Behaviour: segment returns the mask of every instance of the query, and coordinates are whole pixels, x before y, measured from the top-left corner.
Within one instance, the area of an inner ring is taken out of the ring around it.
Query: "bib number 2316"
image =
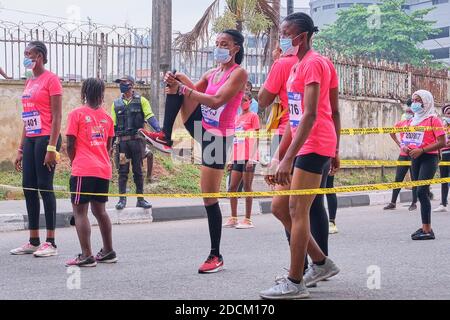
[[[290,122],[291,128],[297,128],[300,124],[302,119],[303,113],[301,105],[302,105],[302,94],[300,93],[295,93],[289,92],[288,94],[288,98],[290,117]]]

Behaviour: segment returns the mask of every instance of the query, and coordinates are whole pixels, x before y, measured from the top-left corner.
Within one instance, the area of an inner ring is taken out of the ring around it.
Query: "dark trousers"
[[[143,165],[144,150],[145,146],[142,139],[134,139],[127,141],[121,141],[119,144],[119,154],[125,154],[127,160],[128,160],[126,164],[121,164],[119,167],[119,194],[126,194],[127,185],[130,168],[130,163],[132,167],[133,176],[136,187],[136,194],[143,194],[144,190]]]
[[[405,166],[398,166],[396,170],[396,173],[395,182],[403,182],[408,170],[411,170],[411,167]],[[397,202],[398,196],[401,190],[402,189],[394,189],[393,192],[392,196],[391,203],[395,204]],[[413,187],[412,192],[413,199],[412,201],[413,203],[417,203],[417,187]],[[411,161],[411,158],[408,156],[399,156],[398,161]],[[412,176],[412,171],[411,174]]]
[[[438,155],[428,154],[424,154],[416,159],[412,161],[412,167],[413,179],[414,181],[427,180],[433,179],[437,170],[439,160]],[[423,224],[431,224],[431,206],[429,185],[425,186],[421,186],[417,188],[417,193],[421,206],[421,215]]]
[[[441,204],[447,207],[448,203],[449,184],[447,183],[441,185]],[[441,166],[440,168],[440,172],[441,178],[448,178],[450,175],[450,167],[448,166]],[[450,152],[446,151],[448,152],[442,154],[442,161],[446,162],[450,161]]]

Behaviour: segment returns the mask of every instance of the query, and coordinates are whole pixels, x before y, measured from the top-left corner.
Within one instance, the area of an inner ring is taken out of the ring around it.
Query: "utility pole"
[[[292,0],[287,0],[287,15],[289,15],[293,13],[294,13],[294,1]]]
[[[151,66],[151,98],[152,108],[160,120],[161,121],[164,115],[165,95],[164,91],[165,87],[163,80],[164,74],[169,71],[171,66],[172,52],[172,0],[152,0],[152,43]]]

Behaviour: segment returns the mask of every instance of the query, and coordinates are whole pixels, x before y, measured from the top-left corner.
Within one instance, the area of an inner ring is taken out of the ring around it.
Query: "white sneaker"
[[[305,285],[304,279],[300,284],[296,284],[290,281],[289,279],[285,278],[278,283],[273,287],[260,293],[260,297],[264,299],[271,300],[285,300],[304,299],[309,297],[310,295]]]
[[[276,276],[275,279],[275,283],[278,284],[283,283],[281,282],[285,281],[288,277],[287,273],[286,275],[280,276]],[[313,283],[313,284],[308,285],[305,287],[310,288],[316,288],[318,287],[317,283]],[[284,269],[287,271],[288,271],[288,269]]]
[[[35,253],[34,251],[34,256],[37,257],[47,257],[56,256],[58,253],[56,248],[50,243],[46,243],[43,243]]]
[[[26,244],[18,248],[14,249],[10,251],[10,254],[15,255],[26,255],[35,253],[35,252],[40,248],[29,243]]]
[[[238,219],[233,217],[230,217],[224,225],[223,223],[223,228],[235,228],[238,224]]]
[[[338,229],[335,223],[331,222],[329,222],[329,234],[335,234],[339,233]]]
[[[325,264],[321,266],[314,264],[310,264],[310,265],[305,274],[304,279],[306,285],[309,285],[323,281],[333,277],[338,274],[340,270],[331,259],[327,258],[326,257]]]
[[[245,219],[238,223],[238,226],[237,224],[236,229],[250,229],[254,228],[254,226],[251,220],[245,218]]]
[[[438,205],[440,206],[432,211],[434,212],[446,212],[448,211],[446,206],[445,206],[441,204],[442,205]]]

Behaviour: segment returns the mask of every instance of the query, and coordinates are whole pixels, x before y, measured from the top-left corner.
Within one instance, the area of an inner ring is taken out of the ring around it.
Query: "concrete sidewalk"
[[[130,198],[126,209],[118,212],[114,207],[119,198],[111,198],[107,205],[107,211],[114,225],[145,223],[206,218],[206,213],[202,199],[150,199],[154,207],[149,210],[135,208],[136,199]],[[19,201],[0,201],[0,232],[26,230],[28,227],[28,219],[26,209],[25,200]],[[356,193],[338,195],[338,207],[341,208],[370,206],[385,204],[390,202],[391,192]],[[59,199],[57,202],[57,228],[68,227],[70,219],[72,215],[72,207],[69,199]],[[254,199],[253,212],[254,215],[271,213],[271,199]],[[224,217],[231,215],[230,203],[228,199],[221,199],[220,203]],[[405,203],[410,202],[412,198],[411,191],[405,190],[400,193],[400,202]],[[245,208],[245,201],[239,200],[238,212],[243,215]],[[42,213],[40,219],[41,228],[45,228],[45,218]],[[95,219],[90,213],[90,219],[95,226],[96,222]],[[43,207],[41,203],[41,212],[43,212]]]

